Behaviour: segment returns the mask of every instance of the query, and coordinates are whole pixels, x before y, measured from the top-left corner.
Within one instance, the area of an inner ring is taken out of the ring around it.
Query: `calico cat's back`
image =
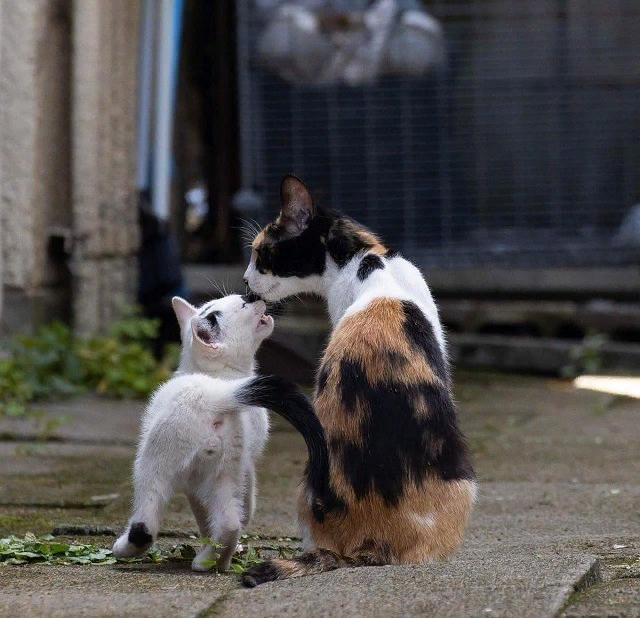
[[[316,412],[325,430],[332,461],[331,482],[342,506],[341,512],[326,513],[341,519],[341,525],[332,527],[333,548],[340,553],[348,553],[365,541],[360,530],[376,531],[375,538],[388,542],[395,561],[406,561],[406,554],[419,546],[419,529],[430,516],[436,526],[438,516],[447,521],[448,533],[436,536],[443,549],[423,548],[423,554],[444,555],[459,544],[473,497],[473,472],[464,442],[456,424],[455,413],[449,390],[448,368],[431,326],[414,302],[382,297],[370,302],[364,309],[346,316],[339,323],[325,352],[318,375],[315,403]],[[454,496],[451,508],[461,512],[456,519],[435,514],[443,492]],[[389,528],[388,519],[406,518],[405,525]],[[306,525],[316,528],[311,519]]]

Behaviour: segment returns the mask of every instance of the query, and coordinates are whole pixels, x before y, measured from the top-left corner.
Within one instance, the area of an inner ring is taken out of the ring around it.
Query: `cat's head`
[[[384,256],[389,252],[374,234],[348,217],[334,210],[320,208],[316,204],[307,186],[295,176],[289,175],[282,180],[280,188],[281,209],[277,218],[262,229],[252,242],[252,256],[244,275],[245,281],[254,292],[268,301],[277,301],[292,295],[308,292],[324,295],[325,291],[325,274],[328,268],[341,269],[356,255],[365,251],[372,251]]]
[[[214,372],[222,366],[231,366],[241,369],[251,366],[258,348],[264,339],[271,335],[274,327],[273,317],[265,314],[266,308],[265,302],[253,294],[243,296],[231,295],[210,301],[197,308],[180,297],[173,297],[172,304],[181,329],[182,354],[197,370],[205,372]]]

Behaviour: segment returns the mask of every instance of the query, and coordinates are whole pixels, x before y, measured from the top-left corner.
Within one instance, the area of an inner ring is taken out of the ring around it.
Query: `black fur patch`
[[[397,370],[398,370],[404,367],[409,363],[409,359],[403,354],[395,351],[386,351],[385,353],[388,359],[390,364]]]
[[[342,403],[349,412],[354,412],[357,401],[359,386],[364,377],[362,365],[359,362],[348,359],[342,359],[340,362],[340,388]]]
[[[374,271],[378,269],[384,269],[384,264],[381,258],[374,254],[369,254],[364,257],[361,261],[357,272],[357,276],[360,281],[366,280],[370,274]]]
[[[399,253],[397,250],[388,248],[385,254],[385,256],[387,259],[391,259],[399,255]]]
[[[307,485],[313,499],[312,511],[317,521],[322,521],[327,513],[333,511],[344,512],[346,505],[335,493],[329,484],[329,465],[327,445],[324,430],[317,417],[312,405],[293,383],[275,376],[258,376],[235,393],[239,402],[245,405],[268,408],[286,419],[297,429],[304,439],[307,447],[309,458],[305,473]]]
[[[326,247],[322,240],[327,236],[330,223],[328,219],[316,215],[307,228],[300,235],[288,238],[280,227],[271,224],[265,228],[265,241],[257,248],[256,267],[260,273],[271,273],[276,276],[285,278],[294,276],[304,278],[315,274],[320,275],[324,272],[326,259]]]
[[[406,336],[410,343],[422,353],[431,367],[435,375],[446,383],[449,381],[448,370],[441,350],[436,339],[432,326],[423,313],[416,304],[410,301],[403,301],[402,303],[404,314],[404,331]]]
[[[357,367],[358,362],[348,361],[350,379],[348,402],[359,401],[367,411],[361,427],[364,445],[359,445],[343,438],[330,438],[329,445],[332,455],[341,461],[343,471],[358,498],[363,498],[370,491],[378,492],[389,506],[397,505],[403,493],[405,484],[409,479],[419,485],[430,472],[445,480],[474,478],[465,443],[457,426],[454,406],[445,386],[426,382],[409,386],[400,382],[370,384],[362,367]],[[417,400],[427,408],[428,414],[416,412]]]
[[[128,541],[137,547],[141,548],[151,544],[153,539],[147,528],[145,523],[141,522],[132,523],[128,536]]]
[[[205,318],[214,329],[218,329],[219,325],[218,324],[218,318],[221,312],[217,311],[213,311],[204,316]]]
[[[256,267],[260,273],[270,273],[279,277],[306,277],[324,272],[327,251],[338,266],[342,267],[357,254],[374,247],[372,243],[362,238],[357,232],[360,226],[335,210],[319,208],[307,228],[299,235],[292,238],[285,228],[275,223],[268,224],[264,229],[264,242],[257,248]]]
[[[317,394],[321,393],[325,389],[329,375],[330,371],[330,367],[328,363],[324,363],[321,367],[318,374],[317,381]]]
[[[348,225],[346,219],[342,218],[336,218],[331,227],[327,240],[327,249],[330,255],[339,267],[342,267],[357,254],[365,251],[373,247],[374,245],[364,240],[356,233],[356,229],[352,225]]]
[[[262,299],[261,298],[258,294],[257,294],[251,291],[250,292],[241,296],[243,303],[250,304],[254,303]]]

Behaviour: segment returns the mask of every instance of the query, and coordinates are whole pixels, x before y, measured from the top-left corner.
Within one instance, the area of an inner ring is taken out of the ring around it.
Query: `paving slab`
[[[479,500],[462,549],[449,563],[347,570],[302,579],[269,584],[250,591],[241,589],[235,576],[194,575],[184,563],[73,567],[0,567],[0,615],[77,616],[334,616],[626,616],[639,615],[634,599],[640,596],[640,578],[622,565],[633,564],[640,555],[640,403],[636,400],[574,389],[568,382],[536,378],[457,372],[456,391],[463,428],[469,439],[480,483]],[[109,548],[114,538],[105,534],[121,530],[128,517],[131,494],[130,473],[142,404],[90,398],[42,406],[47,414],[67,417],[67,422],[54,429],[54,442],[28,441],[38,434],[9,420],[15,440],[0,441],[0,534],[50,531],[62,525],[73,525],[85,535],[94,530],[96,543]],[[272,434],[259,470],[258,506],[248,531],[279,544],[278,537],[295,537],[295,494],[307,453],[302,440],[286,422],[274,418]],[[179,538],[160,537],[160,545],[186,540],[196,529],[185,499],[178,495],[169,505],[162,530]],[[8,433],[3,420],[0,432]]]
[[[34,565],[26,567],[0,567],[0,577],[2,581],[0,592],[0,617],[35,616],[42,618],[90,617],[95,618],[122,616],[157,618],[161,616],[180,618],[191,617],[206,609],[218,598],[238,584],[229,576],[197,575],[190,571],[188,564],[136,564],[132,565],[102,566],[98,565],[78,567],[74,566],[57,567]]]
[[[640,616],[640,588],[638,583],[640,576],[640,554],[635,558],[613,558],[600,560],[600,578],[590,586],[572,593],[560,614],[560,618],[585,618],[597,616],[634,617]]]
[[[283,615],[320,617],[347,616],[393,617],[410,616],[532,616],[552,616],[563,607],[577,583],[597,567],[597,558],[582,554],[549,552],[541,548],[509,547],[507,551],[464,552],[450,563],[415,566],[394,566],[344,570],[313,577],[266,584],[250,591],[237,590],[213,603],[207,615],[233,616],[239,618],[254,616],[274,617]]]
[[[78,442],[135,445],[138,435],[139,422],[144,406],[144,401],[117,400],[96,396],[87,396],[58,402],[44,402],[31,405],[32,416],[24,418],[0,418],[0,435],[6,439],[23,440],[27,439],[36,440],[44,438],[48,439],[69,440]]]

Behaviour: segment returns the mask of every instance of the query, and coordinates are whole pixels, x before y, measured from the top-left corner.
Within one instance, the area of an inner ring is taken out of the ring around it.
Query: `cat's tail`
[[[272,559],[250,568],[243,574],[242,582],[245,587],[254,587],[265,582],[312,575],[347,567],[383,566],[391,562],[390,556],[386,555],[372,544],[365,544],[351,556],[342,556],[332,551],[320,548],[305,552],[292,559]]]
[[[293,425],[296,430],[302,435],[308,450],[309,462],[307,474],[308,481],[315,496],[323,496],[328,487],[329,470],[328,451],[324,430],[317,417],[311,403],[305,395],[301,393],[293,382],[274,376],[257,376],[247,381],[235,393],[236,399],[241,403],[248,406],[264,407],[281,416]]]

